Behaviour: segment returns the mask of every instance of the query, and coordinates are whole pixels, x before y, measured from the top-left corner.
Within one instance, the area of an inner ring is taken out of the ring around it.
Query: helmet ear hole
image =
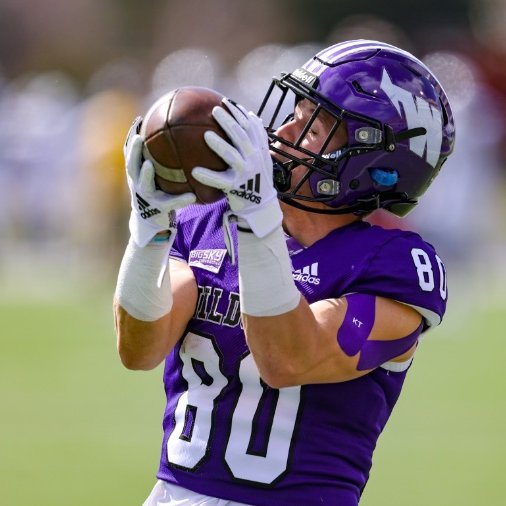
[[[376,184],[383,187],[391,187],[395,185],[399,179],[399,175],[397,171],[392,169],[373,168],[369,170],[371,178],[374,182]]]

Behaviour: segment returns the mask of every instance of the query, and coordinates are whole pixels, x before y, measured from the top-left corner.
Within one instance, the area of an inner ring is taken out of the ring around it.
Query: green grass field
[[[149,373],[131,372],[122,368],[116,354],[110,303],[111,294],[103,289],[84,290],[76,283],[71,294],[67,291],[47,297],[5,296],[0,298],[1,345],[0,362],[0,504],[7,506],[43,506],[140,505],[154,483],[159,454],[163,400],[160,368]],[[504,331],[505,299],[477,293],[475,298],[463,296],[464,290],[455,290],[446,324],[432,333],[423,343],[391,421],[379,442],[371,478],[362,502],[363,506],[474,506],[479,505],[500,506],[504,504],[504,470],[506,450],[506,388]]]

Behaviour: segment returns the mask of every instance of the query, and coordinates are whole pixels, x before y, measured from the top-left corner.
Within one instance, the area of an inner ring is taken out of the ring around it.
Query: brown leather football
[[[222,172],[227,169],[227,164],[207,146],[203,136],[205,131],[212,130],[222,137],[228,140],[225,133],[212,116],[212,108],[222,105],[223,95],[209,88],[187,86],[176,89],[163,96],[152,105],[143,119],[140,134],[144,141],[143,157],[152,161],[155,168],[155,180],[158,187],[166,193],[175,194],[194,192],[199,203],[212,203],[224,196],[222,191],[202,184],[193,178],[191,172],[194,167],[199,166]]]

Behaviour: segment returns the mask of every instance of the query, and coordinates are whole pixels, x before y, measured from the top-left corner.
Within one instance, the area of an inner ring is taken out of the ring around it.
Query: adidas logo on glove
[[[319,285],[320,279],[318,276],[318,262],[293,271],[292,275],[295,282],[296,281],[315,285]]]
[[[238,197],[240,197],[250,201],[251,202],[256,204],[260,204],[262,199],[259,194],[260,190],[260,174],[256,174],[255,179],[250,179],[244,184],[240,186],[238,190],[234,189],[229,192]]]
[[[136,192],[136,198],[138,205],[139,210],[141,211],[140,215],[143,219],[147,219],[155,215],[160,214],[160,210],[159,209],[155,207],[150,209],[150,204],[146,201],[138,194]]]

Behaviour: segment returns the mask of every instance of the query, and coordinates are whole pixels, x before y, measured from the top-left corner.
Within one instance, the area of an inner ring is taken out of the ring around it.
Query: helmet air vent
[[[363,89],[359,82],[357,80],[353,80],[352,83],[354,89],[359,93],[375,99],[377,98],[377,96]]]

